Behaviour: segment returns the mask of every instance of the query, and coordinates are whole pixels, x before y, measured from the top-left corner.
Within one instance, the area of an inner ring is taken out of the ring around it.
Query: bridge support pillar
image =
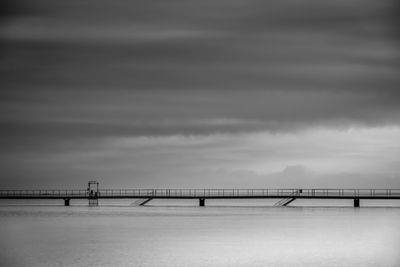
[[[70,206],[70,200],[71,199],[68,198],[64,199],[64,206]]]
[[[204,205],[205,207],[205,199],[203,198],[199,198],[199,206],[203,207]]]
[[[354,207],[360,207],[360,199],[354,199]]]
[[[98,206],[98,198],[89,198],[89,206]]]

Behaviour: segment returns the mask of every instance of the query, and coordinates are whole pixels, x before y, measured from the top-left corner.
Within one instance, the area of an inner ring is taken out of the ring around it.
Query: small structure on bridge
[[[88,181],[88,186],[87,190],[89,202],[89,206],[98,206],[99,188],[99,182],[95,181]]]

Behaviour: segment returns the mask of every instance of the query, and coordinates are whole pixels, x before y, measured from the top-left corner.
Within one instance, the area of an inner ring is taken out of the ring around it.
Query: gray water
[[[364,207],[357,209],[350,207],[309,207],[275,208],[260,206],[235,207],[221,206],[216,204],[202,208],[192,203],[156,203],[152,206],[138,207],[113,203],[107,206],[89,207],[85,205],[65,207],[58,204],[54,205],[19,205],[9,204],[0,206],[0,266],[209,266],[400,266],[400,209],[396,207]]]

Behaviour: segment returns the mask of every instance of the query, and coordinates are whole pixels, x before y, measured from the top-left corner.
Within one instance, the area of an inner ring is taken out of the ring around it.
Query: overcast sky
[[[43,0],[1,0],[0,8],[0,188],[84,188],[87,180],[97,179],[101,187],[158,188],[221,187],[233,188],[310,187],[400,188],[400,5],[398,0],[302,0],[265,1],[261,0],[73,0],[65,1]]]

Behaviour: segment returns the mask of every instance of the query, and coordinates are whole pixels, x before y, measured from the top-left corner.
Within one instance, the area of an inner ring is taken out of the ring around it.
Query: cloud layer
[[[25,0],[4,0],[0,7],[0,111],[2,175],[27,180],[16,166],[24,167],[35,173],[33,180],[51,180],[54,173],[62,171],[62,167],[49,174],[42,165],[35,165],[35,157],[39,155],[49,160],[63,153],[79,158],[83,149],[93,156],[105,140],[181,137],[181,143],[189,136],[235,136],[239,138],[257,133],[282,135],[302,133],[311,129],[327,128],[340,131],[354,127],[375,128],[400,125],[400,68],[399,29],[400,5],[395,0],[307,1],[211,0],[200,1],[166,0],[146,1],[100,0],[55,2],[48,0],[29,1]],[[288,157],[279,170],[300,162],[291,162]],[[330,152],[320,150],[320,158]],[[293,147],[302,148],[300,140]],[[83,175],[77,170],[69,175]],[[140,156],[144,152],[130,151]]]

